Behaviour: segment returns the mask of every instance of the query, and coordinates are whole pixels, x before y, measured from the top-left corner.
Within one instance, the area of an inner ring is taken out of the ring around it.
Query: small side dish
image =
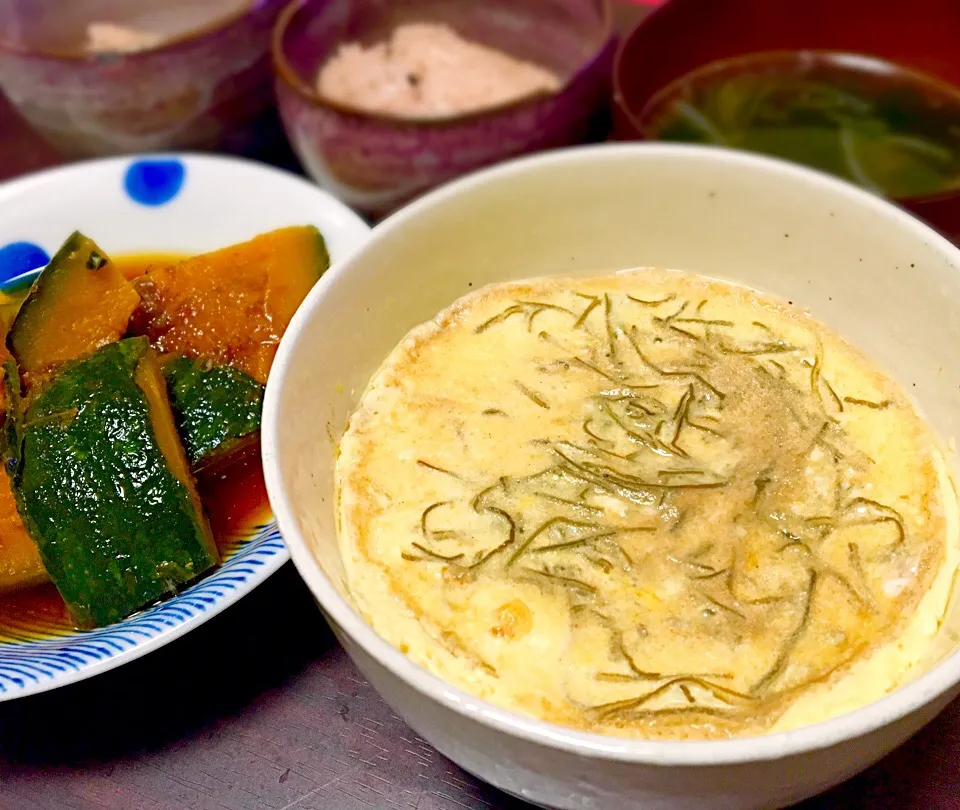
[[[116,622],[193,582],[220,562],[219,544],[252,509],[245,493],[224,494],[224,482],[247,483],[257,462],[261,401],[276,347],[298,305],[329,264],[325,244],[316,227],[288,227],[218,251],[177,261],[112,260],[95,242],[78,232],[69,237],[23,298],[6,297],[0,308],[6,338],[3,351],[3,447],[5,464],[0,505],[0,590],[0,622],[19,609],[56,611],[48,600],[59,598],[76,627],[91,628]],[[57,590],[39,585],[49,579]]]
[[[7,99],[45,141],[67,158],[166,152],[184,149],[226,151],[237,154],[258,150],[269,133],[260,118],[273,104],[269,59],[270,30],[286,0],[85,0],[79,3],[56,0],[0,3],[0,84]]]
[[[645,270],[591,279],[543,279],[490,286],[468,296],[408,335],[374,376],[341,441],[336,470],[341,551],[351,595],[365,619],[383,638],[446,681],[509,709],[576,729],[654,739],[710,739],[782,731],[828,719],[878,699],[909,677],[939,628],[957,578],[957,501],[938,440],[902,389],[833,331],[792,306],[744,287],[679,272]]]
[[[432,187],[465,173],[516,156],[584,141],[600,126],[609,100],[609,78],[615,45],[609,0],[545,0],[535,3],[495,0],[476,4],[416,0],[400,3],[372,3],[367,0],[306,0],[288,5],[274,28],[273,48],[277,101],[286,132],[304,167],[318,183],[355,209],[378,218]]]

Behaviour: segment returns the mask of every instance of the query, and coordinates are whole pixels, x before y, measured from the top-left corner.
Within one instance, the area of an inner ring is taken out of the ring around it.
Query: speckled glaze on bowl
[[[853,185],[793,164],[722,148],[646,143],[568,149],[513,161],[439,188],[379,224],[361,250],[322,278],[294,317],[281,343],[267,388],[263,419],[263,457],[268,494],[291,557],[354,661],[394,710],[446,757],[507,792],[554,810],[773,810],[819,793],[860,771],[900,744],[960,695],[960,598],[955,600],[922,664],[924,674],[871,704],[818,724],[761,736],[705,741],[650,741],[578,732],[500,708],[436,678],[380,637],[357,612],[347,590],[337,537],[335,486],[336,444],[375,370],[407,331],[481,285],[547,275],[596,275],[632,267],[665,266],[736,281],[794,302],[843,334],[905,385],[943,438],[960,434],[960,389],[957,384],[955,348],[960,342],[960,250],[909,214]]]
[[[395,5],[385,0],[294,0],[277,21],[273,44],[277,98],[286,131],[307,171],[323,186],[351,206],[373,216],[384,214],[428,189],[464,173],[520,154],[572,144],[589,137],[600,116],[605,115],[615,43],[608,0],[495,0],[473,3],[456,3],[428,0]],[[405,119],[348,109],[321,98],[314,89],[314,79],[321,64],[341,41],[382,36],[399,22],[409,19],[447,22],[464,36],[544,65],[569,78],[560,91],[445,120]]]
[[[284,0],[257,0],[242,10],[217,20],[215,24],[174,39],[155,48],[128,54],[85,55],[75,51],[39,50],[32,46],[38,27],[46,26],[51,15],[63,13],[56,0],[12,0],[0,4],[0,87],[36,131],[66,156],[77,157],[175,149],[220,149],[243,152],[256,138],[255,120],[272,105],[269,53],[270,31]]]

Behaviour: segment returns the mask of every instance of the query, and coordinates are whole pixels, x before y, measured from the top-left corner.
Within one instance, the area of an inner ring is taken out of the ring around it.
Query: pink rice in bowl
[[[463,38],[449,25],[422,22],[397,25],[389,39],[367,46],[356,42],[344,43],[319,69],[316,81],[317,92],[323,97],[340,105],[374,113],[413,118],[444,118],[494,107],[538,95],[556,92],[562,85],[560,77],[543,67]]]

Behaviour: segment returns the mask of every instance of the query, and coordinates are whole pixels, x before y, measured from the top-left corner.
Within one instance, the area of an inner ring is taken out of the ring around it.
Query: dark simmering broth
[[[226,559],[250,536],[250,531],[269,517],[269,510],[258,444],[231,460],[229,466],[201,474],[198,478],[198,487],[221,555]],[[46,583],[22,590],[0,593],[0,642],[47,637],[73,631],[75,625],[62,599],[53,584]]]

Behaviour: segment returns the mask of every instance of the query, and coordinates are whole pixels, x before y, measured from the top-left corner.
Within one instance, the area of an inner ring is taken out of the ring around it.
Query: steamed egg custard
[[[595,278],[548,278],[490,286],[463,298],[406,337],[375,374],[341,441],[337,472],[341,548],[352,600],[377,633],[434,674],[503,707],[578,729],[646,738],[709,738],[761,733],[808,724],[878,699],[906,677],[941,624],[955,573],[956,502],[937,440],[900,387],[833,332],[792,306],[737,285],[673,271],[642,270]]]

